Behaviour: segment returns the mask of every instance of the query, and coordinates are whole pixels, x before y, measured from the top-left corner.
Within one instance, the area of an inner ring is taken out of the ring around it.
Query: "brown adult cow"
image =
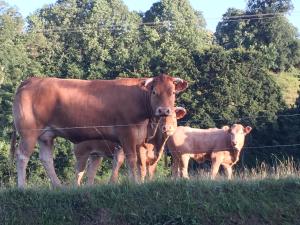
[[[132,78],[112,80],[84,80],[49,78],[31,78],[23,82],[18,88],[13,105],[13,113],[15,126],[20,135],[20,141],[17,154],[18,187],[25,186],[26,169],[29,158],[38,140],[40,147],[40,158],[53,186],[60,186],[60,181],[55,173],[52,154],[53,140],[58,136],[65,138],[75,143],[93,139],[105,139],[120,143],[124,150],[129,164],[131,178],[136,180],[136,147],[145,141],[149,119],[155,116],[168,116],[175,104],[175,92],[183,91],[187,86],[187,82],[164,74],[152,78]],[[11,150],[14,154],[14,143]]]
[[[148,169],[149,179],[153,178],[157,164],[162,155],[165,144],[169,136],[175,132],[177,125],[177,119],[180,119],[186,115],[186,109],[177,106],[172,114],[163,118],[153,120],[148,124],[147,143],[144,143],[140,148],[138,156],[138,164],[141,177],[141,181],[144,181],[147,172],[146,168]],[[88,184],[93,184],[97,169],[104,157],[110,158],[114,158],[113,163],[113,169],[110,182],[116,182],[118,175],[119,168],[120,168],[124,161],[125,157],[123,149],[116,143],[105,140],[90,140],[79,143],[74,146],[74,151],[76,159],[76,182],[79,186],[88,160],[89,158],[88,169],[87,167]],[[158,153],[158,157],[154,156],[157,151]]]
[[[208,160],[212,162],[211,177],[214,179],[218,172],[221,164],[223,166],[227,174],[228,179],[231,179],[232,173],[232,166],[238,162],[240,153],[243,147],[246,135],[249,134],[252,129],[250,126],[244,127],[240,124],[235,124],[230,127],[225,126],[221,129],[214,128],[206,129],[199,129],[188,127],[178,127],[174,134],[169,139],[167,143],[168,148],[171,152],[173,158],[172,173],[174,177],[181,177],[188,178],[188,163],[190,158],[192,158],[199,162],[202,162]]]

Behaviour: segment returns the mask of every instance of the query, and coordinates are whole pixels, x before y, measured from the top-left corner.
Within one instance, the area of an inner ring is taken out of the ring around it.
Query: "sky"
[[[214,32],[216,28],[217,24],[221,19],[222,15],[226,12],[227,9],[231,7],[241,9],[245,9],[247,0],[190,0],[191,5],[194,9],[202,12],[206,21],[208,29]],[[6,0],[10,6],[16,6],[21,14],[25,17],[31,13],[47,4],[54,3],[57,1],[55,0]],[[145,12],[151,7],[153,3],[157,2],[159,0],[122,0],[128,6],[129,10],[133,10]],[[300,31],[300,0],[291,0],[294,6],[294,10],[288,16],[290,22]]]

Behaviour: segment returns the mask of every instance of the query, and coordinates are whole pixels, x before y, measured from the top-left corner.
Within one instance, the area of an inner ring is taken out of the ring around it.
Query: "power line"
[[[118,24],[110,25],[105,25],[103,24],[98,26],[90,27],[78,27],[64,28],[60,27],[43,29],[32,30],[30,31],[38,33],[57,32],[68,32],[66,33],[81,32],[89,30],[92,31],[103,29],[101,30],[113,30],[118,31],[118,30],[122,31],[123,30],[125,31],[130,29],[133,28],[139,29],[144,26],[157,27],[167,27],[172,28],[172,26],[176,25],[177,20],[164,20],[166,21],[146,22],[139,23],[132,26],[131,26],[124,24],[116,25]],[[282,13],[264,13],[266,14],[260,13],[262,14],[256,14],[242,15],[232,16],[220,17],[212,18],[208,18],[208,20],[216,19],[220,19],[224,21],[219,21],[222,22],[245,21],[256,20],[263,20],[275,18],[277,16],[283,16],[286,14]],[[296,11],[293,13],[300,13],[300,11]],[[189,21],[185,21],[185,23],[189,23]],[[181,22],[183,21],[182,19]]]

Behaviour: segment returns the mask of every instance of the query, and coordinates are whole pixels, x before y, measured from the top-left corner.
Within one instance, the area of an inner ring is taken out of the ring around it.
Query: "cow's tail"
[[[11,136],[10,151],[10,158],[12,162],[13,162],[13,161],[15,157],[16,145],[16,141],[17,137],[16,130],[15,126],[13,124],[13,131]]]

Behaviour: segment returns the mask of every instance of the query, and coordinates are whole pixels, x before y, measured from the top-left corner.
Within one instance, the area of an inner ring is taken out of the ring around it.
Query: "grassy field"
[[[299,96],[298,92],[300,89],[300,71],[299,69],[295,69],[290,72],[283,72],[278,74],[272,73],[270,73],[273,78],[278,85],[280,86],[282,93],[284,99],[287,105],[290,106],[294,105],[297,97]]]
[[[300,177],[293,176],[277,179],[272,178],[256,179],[244,179],[238,178],[233,181],[228,181],[221,179],[214,181],[207,179],[200,179],[173,181],[169,179],[141,184],[135,184],[124,182],[118,185],[98,185],[91,187],[85,187],[77,188],[73,187],[51,190],[47,188],[30,188],[23,190],[11,188],[0,190],[0,224],[41,224],[45,225],[74,224],[81,224],[85,225],[96,224],[198,224],[300,224]]]

